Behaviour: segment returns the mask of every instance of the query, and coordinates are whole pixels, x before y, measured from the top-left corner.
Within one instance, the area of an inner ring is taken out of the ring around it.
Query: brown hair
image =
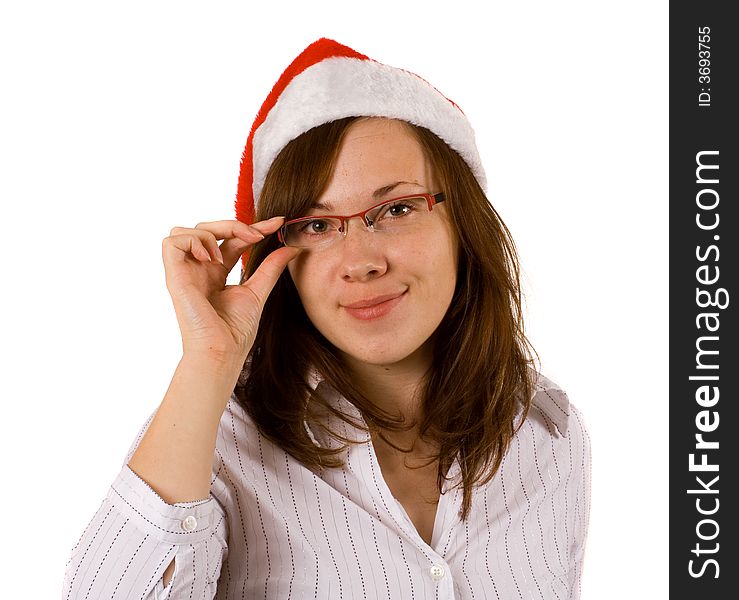
[[[459,460],[463,498],[460,517],[465,520],[470,510],[473,485],[485,485],[496,473],[511,440],[527,415],[533,391],[532,348],[524,334],[518,262],[513,239],[464,160],[428,129],[408,124],[432,166],[459,241],[459,262],[456,289],[449,308],[435,335],[433,364],[426,378],[422,398],[423,418],[419,426],[420,436],[439,447],[437,484],[440,491],[455,457]],[[338,352],[308,320],[289,273],[286,269],[267,300],[243,376],[234,393],[263,434],[305,465],[319,469],[341,467],[344,461],[338,455],[355,442],[327,429],[327,433],[344,444],[338,448],[316,447],[304,427],[305,418],[315,423],[327,411],[365,432],[372,431],[398,450],[409,452],[387,441],[381,430],[400,431],[412,428],[397,417],[376,407],[355,388]],[[290,218],[302,215],[317,200],[329,182],[344,133],[358,117],[350,117],[315,127],[289,143],[272,163],[261,194],[256,221],[280,214]],[[362,412],[367,428],[338,412],[307,383],[311,369],[315,369],[323,379]],[[265,257],[280,244],[273,235],[253,248],[242,280],[251,275]]]

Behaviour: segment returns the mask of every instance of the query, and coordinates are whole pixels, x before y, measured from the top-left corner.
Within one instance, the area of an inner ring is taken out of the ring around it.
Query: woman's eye
[[[393,217],[401,217],[406,215],[412,212],[413,208],[411,205],[403,203],[400,203],[389,206],[385,212],[386,215]]]
[[[329,230],[329,226],[328,222],[320,220],[312,220],[304,223],[301,228],[301,233],[310,235],[315,234],[320,234],[325,233]]]
[[[395,204],[389,208],[387,212],[393,217],[403,217],[401,216],[406,215],[411,211],[411,207],[406,204]]]

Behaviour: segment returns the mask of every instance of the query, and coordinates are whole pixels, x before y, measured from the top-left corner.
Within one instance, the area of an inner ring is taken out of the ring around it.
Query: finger
[[[268,296],[287,264],[301,252],[301,249],[292,247],[281,247],[269,254],[247,281],[240,285],[249,287],[255,294],[263,307]]]
[[[163,240],[162,251],[165,264],[168,262],[180,261],[189,254],[199,261],[204,262],[212,261],[210,254],[199,237],[195,235],[187,234],[170,236]]]
[[[232,237],[220,243],[220,249],[222,256],[224,266],[229,273],[240,259],[249,246],[254,242],[246,241],[239,237]],[[268,234],[275,231],[279,228],[284,221],[284,217],[277,217],[255,224]],[[255,232],[259,237],[258,242],[265,237],[263,233],[252,227],[251,231]],[[238,221],[222,222],[223,223],[234,224],[234,229],[244,224]],[[221,232],[227,232],[228,229],[219,228]],[[202,223],[203,226],[210,226],[210,223]],[[219,229],[218,227],[213,229]]]
[[[274,217],[274,218],[249,225],[237,220],[228,220],[209,222],[202,222],[197,225],[196,229],[209,231],[218,239],[223,239],[238,238],[250,243],[255,243],[261,240],[267,235],[274,233],[283,223],[283,217]]]
[[[223,258],[223,263],[228,272],[230,272],[244,253],[251,245],[251,244],[238,238],[232,238],[221,243],[220,248]]]
[[[170,235],[171,238],[177,238],[181,236],[197,238],[202,246],[205,248],[208,255],[208,260],[215,260],[223,265],[223,258],[220,251],[216,237],[211,232],[201,229],[192,229],[176,227],[171,230]]]
[[[251,226],[256,229],[265,235],[270,235],[274,233],[284,224],[285,218],[282,216],[276,216],[269,219],[255,223]]]

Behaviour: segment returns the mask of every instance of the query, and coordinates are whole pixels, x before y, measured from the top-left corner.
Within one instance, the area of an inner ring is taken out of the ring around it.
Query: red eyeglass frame
[[[408,194],[403,196],[386,200],[357,213],[348,216],[334,215],[315,215],[302,217],[286,221],[278,231],[278,238],[281,243],[285,245],[284,236],[284,231],[288,225],[300,222],[309,221],[315,219],[336,219],[341,221],[341,231],[346,233],[346,222],[356,217],[361,217],[366,227],[370,227],[374,224],[365,217],[367,213],[383,205],[399,201],[410,198],[417,198],[422,197],[426,199],[429,213],[435,204],[445,201],[445,197],[443,191],[435,194],[423,193]]]

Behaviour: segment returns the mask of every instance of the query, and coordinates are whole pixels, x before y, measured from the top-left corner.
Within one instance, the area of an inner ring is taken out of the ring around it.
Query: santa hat
[[[321,38],[307,47],[284,71],[262,105],[251,128],[242,158],[236,200],[236,218],[251,225],[268,170],[280,151],[292,140],[313,127],[349,116],[373,116],[400,119],[429,129],[460,154],[467,163],[483,189],[486,185],[485,174],[477,151],[473,130],[461,109],[422,78],[408,71],[382,64],[330,39]]]

